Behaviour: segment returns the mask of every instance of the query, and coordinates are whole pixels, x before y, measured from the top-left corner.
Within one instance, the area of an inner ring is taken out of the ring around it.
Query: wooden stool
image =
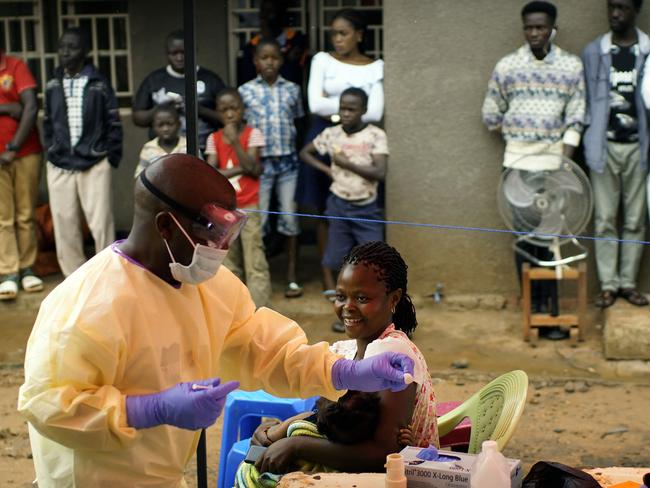
[[[522,297],[523,319],[523,340],[536,342],[539,336],[539,327],[570,326],[570,336],[573,343],[584,340],[584,329],[586,316],[587,296],[587,286],[586,263],[580,262],[577,268],[569,267],[563,267],[561,280],[577,280],[577,313],[569,314],[561,314],[554,317],[549,314],[531,313],[531,281],[544,280],[557,280],[555,268],[531,267],[529,263],[524,263],[522,269]]]

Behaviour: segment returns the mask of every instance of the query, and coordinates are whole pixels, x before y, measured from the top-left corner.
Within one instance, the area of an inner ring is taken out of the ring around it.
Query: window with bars
[[[242,54],[243,50],[248,43],[259,31],[260,24],[259,13],[261,0],[229,0],[228,18],[229,42],[229,66],[230,80],[231,84],[235,85],[237,76],[237,60]],[[303,33],[306,33],[306,10],[305,6],[306,0],[292,0],[288,1],[289,7],[288,12],[290,16],[288,25]]]
[[[344,8],[353,8],[363,11],[368,23],[368,31],[364,43],[365,53],[372,57],[379,58],[383,56],[383,0],[291,0],[289,11],[291,15],[289,24],[308,36],[311,52],[332,51],[329,33],[331,21],[337,10]],[[246,45],[259,31],[259,9],[261,0],[229,0],[228,20],[229,40],[229,54],[230,80],[231,84],[236,84],[237,59]]]
[[[58,62],[57,43],[63,29],[73,26],[78,26],[86,32],[91,43],[91,49],[89,56],[94,64],[110,81],[117,94],[121,106],[130,106],[133,87],[131,61],[130,30],[128,12],[128,1],[82,0],[1,0],[0,5],[0,39],[4,40],[5,49],[7,53],[24,59],[37,81],[42,96],[47,82],[53,75]]]

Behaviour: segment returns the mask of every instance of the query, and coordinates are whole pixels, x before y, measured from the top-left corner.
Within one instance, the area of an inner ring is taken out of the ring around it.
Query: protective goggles
[[[228,210],[215,203],[205,204],[198,213],[190,209],[168,196],[153,185],[145,176],[145,171],[142,171],[139,177],[145,188],[170,207],[182,214],[192,222],[191,234],[206,242],[208,246],[218,249],[227,249],[238,236],[247,221],[247,214],[238,210]]]

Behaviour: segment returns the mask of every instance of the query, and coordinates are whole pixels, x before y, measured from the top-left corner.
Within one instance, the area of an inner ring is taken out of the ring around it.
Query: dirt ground
[[[530,382],[527,405],[517,431],[505,450],[506,456],[523,459],[525,471],[538,460],[553,460],[578,467],[629,466],[650,466],[650,417],[647,412],[650,401],[650,377],[643,364],[606,361],[602,356],[601,331],[602,316],[591,309],[587,340],[572,348],[567,341],[553,342],[542,340],[534,348],[521,341],[521,313],[514,304],[505,305],[499,297],[454,299],[450,297],[437,304],[429,298],[415,295],[415,299],[420,324],[413,338],[426,357],[435,382],[438,401],[463,401],[493,378],[509,370],[522,369],[528,373]],[[38,305],[38,299],[30,297],[31,302],[26,300],[7,306],[1,303],[0,313],[3,339],[0,348],[0,487],[30,487],[34,476],[26,426],[15,410],[18,388],[22,382],[24,348]],[[280,293],[281,284],[275,287],[274,308],[298,321],[305,330],[311,342],[340,340],[345,337],[330,331],[329,326],[334,318],[330,305],[320,297],[318,279],[306,280],[305,297],[286,301]],[[211,487],[216,478],[221,426],[217,425],[208,431],[208,462]],[[186,473],[189,486],[196,485],[193,464]],[[53,287],[57,279],[49,279],[48,288]],[[460,369],[451,366],[454,362],[467,367]]]

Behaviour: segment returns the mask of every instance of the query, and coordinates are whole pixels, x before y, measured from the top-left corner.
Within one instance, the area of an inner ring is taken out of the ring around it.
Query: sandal
[[[329,289],[322,292],[322,295],[331,302],[334,303],[336,300],[336,291],[333,289]]]
[[[18,293],[18,275],[6,275],[0,283],[0,300],[12,300],[16,298]]]
[[[285,289],[284,296],[287,298],[297,298],[302,296],[303,292],[303,287],[298,284],[299,283],[294,282],[290,282]]]
[[[44,288],[44,283],[39,277],[35,276],[31,268],[26,268],[20,271],[21,283],[23,290],[29,293],[42,291]]]
[[[632,288],[619,289],[619,296],[627,300],[631,304],[637,306],[647,306],[649,302],[647,298],[641,293],[637,289]]]
[[[595,306],[602,309],[607,308],[613,305],[617,297],[615,292],[611,290],[603,290],[598,296],[595,302]]]

